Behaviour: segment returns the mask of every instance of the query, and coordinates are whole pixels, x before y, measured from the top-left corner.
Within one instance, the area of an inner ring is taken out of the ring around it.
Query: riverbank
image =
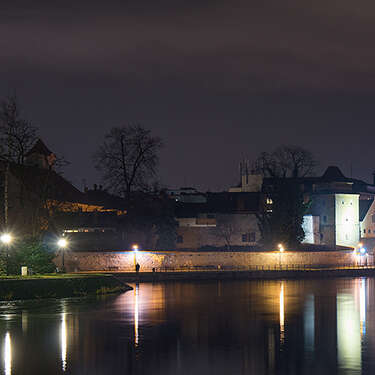
[[[101,274],[100,275],[94,274],[54,274],[52,275],[47,275],[24,277],[17,276],[13,277],[4,277],[0,278],[0,301],[5,301],[25,299],[55,298],[77,297],[90,295],[123,292],[133,289],[113,275]]]
[[[280,270],[276,269],[262,270],[245,270],[195,271],[176,271],[154,272],[142,272],[138,273],[132,272],[120,272],[112,273],[115,277],[124,282],[156,282],[160,281],[197,280],[221,280],[225,279],[230,280],[279,279],[293,279],[316,278],[358,277],[375,277],[375,267],[344,267],[342,268],[328,268],[294,269],[284,269]]]

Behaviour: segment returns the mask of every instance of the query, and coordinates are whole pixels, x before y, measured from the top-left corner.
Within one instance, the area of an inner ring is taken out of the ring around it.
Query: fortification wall
[[[352,251],[301,252],[285,252],[281,254],[277,252],[166,252],[140,251],[136,254],[130,250],[125,252],[66,252],[65,257],[65,264],[66,270],[70,272],[81,271],[133,271],[135,266],[135,260],[140,264],[142,272],[146,270],[150,271],[154,268],[171,269],[202,267],[222,268],[269,267],[279,267],[279,265],[292,267],[293,265],[302,266],[334,266],[352,264],[359,264],[358,256],[353,255]],[[61,254],[55,260],[57,267],[61,267]]]

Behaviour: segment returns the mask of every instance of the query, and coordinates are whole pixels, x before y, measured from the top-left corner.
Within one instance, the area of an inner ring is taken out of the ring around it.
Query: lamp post
[[[5,233],[1,235],[0,239],[4,246],[5,246],[6,252],[6,275],[9,275],[9,246],[12,241],[12,237],[11,234],[7,233]]]
[[[282,254],[284,251],[285,250],[282,244],[278,244],[279,254],[279,267],[281,270],[282,260]]]
[[[65,272],[65,267],[64,258],[65,250],[68,244],[67,240],[64,238],[60,238],[57,243],[61,252],[62,252],[62,272]]]
[[[134,244],[132,247],[134,255],[134,268],[137,272],[137,253],[139,248],[137,244]]]

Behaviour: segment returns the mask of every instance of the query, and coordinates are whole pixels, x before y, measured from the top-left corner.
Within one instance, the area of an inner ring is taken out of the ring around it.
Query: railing
[[[286,264],[284,265],[259,265],[237,266],[224,266],[218,265],[196,266],[168,267],[170,266],[157,267],[150,269],[140,269],[140,272],[205,272],[241,272],[252,272],[256,271],[260,272],[279,271],[313,271],[326,270],[324,271],[333,270],[344,270],[375,269],[375,265],[344,264],[335,266],[323,265],[316,265]],[[112,268],[111,271],[115,271]]]

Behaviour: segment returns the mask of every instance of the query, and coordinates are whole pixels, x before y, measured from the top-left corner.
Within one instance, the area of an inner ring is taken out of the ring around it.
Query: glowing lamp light
[[[6,234],[1,235],[0,239],[3,244],[9,244],[12,240],[12,236],[10,234],[6,233]]]
[[[284,248],[282,244],[278,244],[279,251],[282,252],[284,251]]]
[[[360,250],[361,255],[364,255],[366,253],[366,249],[363,247],[361,247]]]
[[[139,245],[133,245],[132,247],[134,252],[138,252],[139,247],[137,246]]]
[[[60,239],[59,239],[57,243],[60,248],[66,248],[68,243],[67,244],[67,240],[63,238],[62,238]]]

